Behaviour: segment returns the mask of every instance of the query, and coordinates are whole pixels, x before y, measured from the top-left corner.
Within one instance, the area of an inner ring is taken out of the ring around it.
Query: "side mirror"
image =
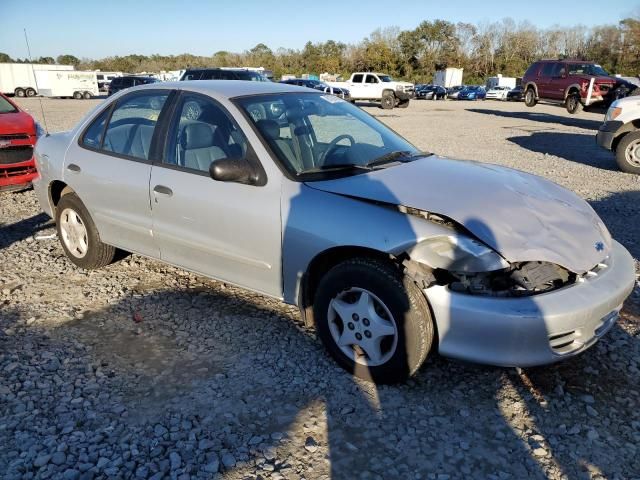
[[[256,173],[253,168],[246,159],[232,158],[224,158],[212,162],[209,168],[209,172],[212,179],[223,182],[232,182],[244,184],[253,184],[255,181]]]

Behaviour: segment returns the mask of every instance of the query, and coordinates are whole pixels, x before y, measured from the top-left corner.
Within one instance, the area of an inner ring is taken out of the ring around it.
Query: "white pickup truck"
[[[640,97],[634,93],[630,96],[617,100],[610,105],[605,117],[605,121],[601,126],[597,134],[597,144],[615,153],[617,162],[621,170],[630,173],[640,174]]]
[[[395,81],[388,75],[379,73],[365,72],[357,72],[352,74],[350,79],[345,82],[325,82],[330,86],[348,89],[350,93],[351,102],[359,100],[380,102],[383,109],[391,109],[395,107],[404,108],[408,107],[410,100],[414,95],[414,84],[406,82]]]

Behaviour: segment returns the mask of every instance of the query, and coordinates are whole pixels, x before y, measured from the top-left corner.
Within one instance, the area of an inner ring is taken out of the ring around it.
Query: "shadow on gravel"
[[[526,136],[517,136],[506,139],[525,149],[538,153],[553,155],[573,162],[611,171],[619,171],[616,166],[615,160],[611,153],[597,146],[592,135],[572,133],[553,132],[534,132]]]
[[[491,115],[509,118],[513,118],[531,121],[554,124],[560,124],[565,126],[574,127],[591,130],[597,130],[603,122],[581,118],[573,117],[566,117],[562,116],[536,112],[533,110],[530,112],[512,112],[501,110],[495,110],[471,108],[466,111],[480,114]]]
[[[18,242],[32,236],[39,231],[50,227],[54,225],[50,217],[43,213],[38,214],[33,216],[19,221],[12,224],[8,224],[0,223],[0,249],[6,248],[16,242]]]

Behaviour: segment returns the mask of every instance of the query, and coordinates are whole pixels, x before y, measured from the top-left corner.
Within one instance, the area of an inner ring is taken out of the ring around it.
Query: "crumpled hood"
[[[496,165],[431,156],[405,164],[344,178],[306,183],[309,187],[341,195],[415,208],[448,217],[462,225],[478,238],[494,249],[510,262],[525,261],[545,261],[558,264],[576,273],[585,273],[609,255],[612,241],[608,230],[589,204],[572,192],[542,178],[516,170]]]

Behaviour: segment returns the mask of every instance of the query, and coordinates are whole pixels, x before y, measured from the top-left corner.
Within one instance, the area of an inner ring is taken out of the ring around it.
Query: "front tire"
[[[36,96],[37,93],[35,89],[33,88],[28,88],[25,93],[27,97],[32,97]]]
[[[620,169],[625,172],[635,174],[640,174],[640,131],[635,131],[625,135],[616,147],[616,157],[617,163]]]
[[[319,337],[335,361],[349,372],[361,378],[380,384],[400,383],[416,373],[427,357],[434,338],[434,326],[425,297],[412,280],[384,262],[368,258],[355,258],[341,263],[330,270],[321,280],[315,296],[313,311]]]
[[[381,100],[381,107],[384,109],[393,109],[395,105],[396,101],[395,96],[393,92],[391,92],[387,91],[383,93]]]
[[[66,256],[78,267],[90,270],[105,266],[112,262],[116,253],[116,248],[101,242],[97,229],[88,211],[78,196],[74,193],[68,193],[61,198],[56,208],[56,226],[59,239]]]
[[[89,100],[92,99],[92,94],[90,92],[86,91],[83,93],[83,97],[85,100]]]
[[[534,107],[537,103],[536,95],[535,94],[535,90],[531,87],[530,87],[526,90],[525,95],[525,105],[528,107]]]
[[[565,103],[567,112],[571,114],[578,114],[583,110],[583,106],[580,100],[580,95],[576,93],[572,93],[567,96]]]

